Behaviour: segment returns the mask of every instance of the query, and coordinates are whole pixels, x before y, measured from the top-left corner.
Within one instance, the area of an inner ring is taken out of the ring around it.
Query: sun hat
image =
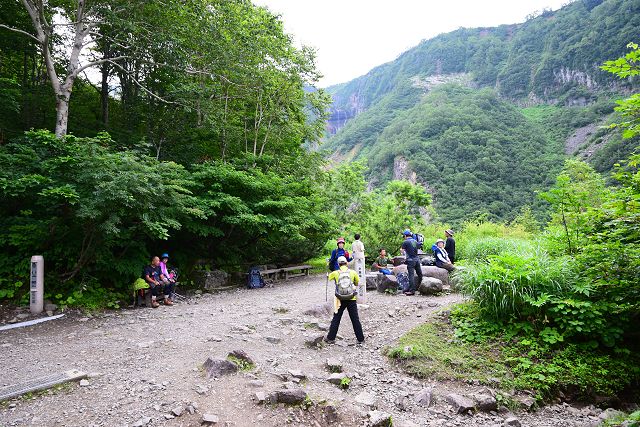
[[[337,239],[337,243],[345,243],[345,239],[344,237],[340,237]]]
[[[436,242],[436,244],[440,242],[444,243],[446,242],[442,239],[438,239]]]
[[[452,229],[448,229],[444,231],[446,232],[445,233],[450,235],[451,236],[455,235],[454,234],[454,231]]]
[[[338,264],[347,264],[348,262],[346,258],[347,257],[341,256],[337,259]]]

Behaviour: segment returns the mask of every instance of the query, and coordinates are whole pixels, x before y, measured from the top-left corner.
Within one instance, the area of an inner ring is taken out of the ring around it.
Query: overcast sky
[[[273,12],[282,16],[286,31],[295,37],[296,43],[315,47],[317,51],[317,64],[324,77],[320,83],[321,87],[343,82],[367,73],[371,68],[394,59],[401,53],[416,45],[422,40],[463,27],[482,27],[523,22],[528,14],[548,8],[556,10],[569,0],[351,0],[253,0],[254,4],[266,6]]]

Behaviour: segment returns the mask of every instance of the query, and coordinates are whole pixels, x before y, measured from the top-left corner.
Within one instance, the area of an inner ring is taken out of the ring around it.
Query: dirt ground
[[[501,426],[508,417],[516,416],[523,426],[596,426],[600,410],[557,405],[532,413],[456,414],[444,397],[451,392],[466,394],[480,391],[483,387],[459,383],[416,380],[392,365],[381,352],[384,347],[395,343],[400,336],[446,306],[461,300],[458,294],[435,296],[393,296],[369,291],[367,305],[359,310],[367,342],[358,346],[346,312],[335,344],[317,348],[306,347],[305,341],[321,334],[329,326],[330,314],[320,318],[303,313],[308,309],[325,301],[325,276],[311,276],[277,283],[271,288],[229,291],[218,294],[206,294],[171,307],[129,309],[85,317],[73,314],[35,326],[0,331],[1,387],[61,371],[76,369],[89,373],[88,384],[75,382],[61,388],[0,403],[0,426],[133,426],[137,425],[200,426],[205,414],[216,415],[219,425],[235,426],[330,425],[356,426],[371,424],[367,414],[374,408],[392,415],[394,426]],[[257,363],[254,370],[207,380],[202,365],[208,357],[225,358],[231,350],[243,350]],[[303,388],[314,403],[309,409],[270,404],[257,404],[255,392],[269,393],[283,387]],[[347,391],[327,382],[329,374],[324,364],[328,358],[338,358],[352,381]],[[413,397],[426,387],[432,387],[434,400],[429,407],[416,403]],[[300,370],[307,378],[299,384],[293,384],[289,370]],[[373,402],[361,404],[364,391]]]

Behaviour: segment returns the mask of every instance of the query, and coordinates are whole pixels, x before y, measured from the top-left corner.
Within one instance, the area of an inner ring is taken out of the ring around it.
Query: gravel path
[[[305,347],[305,341],[319,335],[329,324],[330,316],[320,318],[303,314],[310,308],[325,301],[324,275],[279,282],[272,288],[232,291],[193,299],[191,303],[153,309],[124,310],[86,318],[71,316],[34,326],[0,332],[1,387],[44,375],[71,369],[78,369],[91,374],[87,384],[73,383],[60,389],[0,403],[0,426],[128,426],[141,425],[200,426],[205,413],[218,416],[218,425],[238,426],[325,425],[360,426],[369,423],[367,415],[373,406],[393,416],[394,426],[499,426],[513,413],[457,415],[443,397],[452,392],[467,394],[481,391],[482,387],[452,382],[418,381],[391,365],[381,353],[382,347],[392,344],[404,333],[427,319],[437,310],[462,299],[457,293],[434,297],[384,295],[369,291],[368,307],[360,311],[367,342],[357,347],[349,319],[345,314],[336,344],[317,349]],[[524,426],[578,426],[595,425],[599,410],[556,405],[534,413],[514,414]],[[300,385],[316,404],[307,410],[279,405],[258,405],[255,400],[255,392],[270,392],[285,386],[294,387],[289,370],[300,370],[307,378]],[[201,364],[209,357],[225,358],[228,351],[242,349],[256,361],[256,369],[211,380],[206,378]],[[327,381],[326,358],[338,358],[353,381],[345,392]],[[428,408],[415,402],[413,397],[426,387],[433,387],[434,401]],[[361,403],[365,390],[375,401],[371,407]],[[171,414],[174,408],[181,416]]]

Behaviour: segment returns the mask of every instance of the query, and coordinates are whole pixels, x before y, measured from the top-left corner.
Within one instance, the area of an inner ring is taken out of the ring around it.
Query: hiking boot
[[[172,300],[169,298],[165,298],[164,301],[164,305],[172,306],[173,304]]]
[[[364,344],[365,340],[361,340],[363,341],[357,341],[356,345],[358,346],[362,346]]]
[[[154,308],[158,308],[160,305],[157,301],[153,300],[151,302],[151,307]]]
[[[326,344],[335,344],[335,340],[329,340],[325,337],[323,340]]]
[[[415,292],[414,292],[408,291],[410,292],[404,292],[404,295],[408,296],[412,296],[415,295]]]

